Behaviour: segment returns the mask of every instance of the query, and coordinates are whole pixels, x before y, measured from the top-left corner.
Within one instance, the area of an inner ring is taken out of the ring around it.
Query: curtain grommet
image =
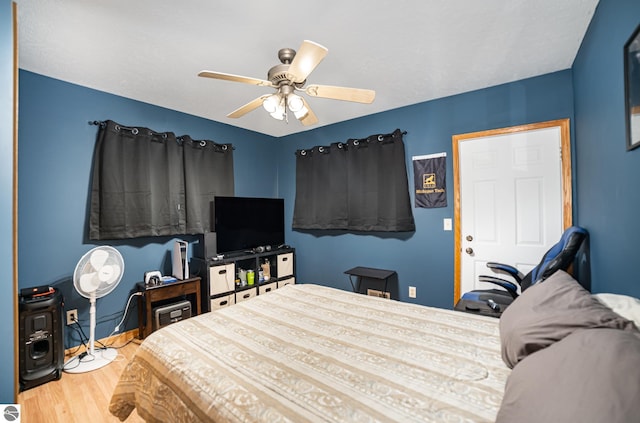
[[[114,128],[116,131],[120,131],[120,126],[119,125],[115,125]]]
[[[137,128],[132,128],[132,130],[131,131],[133,135],[137,135],[139,132]]]
[[[222,146],[222,150],[224,151],[228,150],[228,146],[226,144]]]
[[[302,150],[300,153],[301,156],[306,156],[306,154],[307,154],[305,150]]]
[[[385,139],[384,138],[382,135],[378,135],[377,139],[379,139],[377,140],[381,142]]]
[[[322,146],[318,148],[318,151],[321,153],[325,152],[324,151],[324,146],[323,148]]]
[[[162,136],[163,139],[166,139],[168,137],[166,133],[163,133]]]
[[[353,142],[354,146],[358,146],[359,144],[359,140],[356,140]]]
[[[206,141],[202,140],[199,142],[199,146],[203,148],[206,146]]]

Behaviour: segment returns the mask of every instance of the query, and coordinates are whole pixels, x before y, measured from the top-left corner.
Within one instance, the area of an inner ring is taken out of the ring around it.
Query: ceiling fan
[[[284,120],[288,117],[287,111],[291,111],[300,122],[306,126],[316,124],[318,120],[305,99],[294,92],[301,91],[312,97],[317,97],[363,103],[372,103],[375,97],[375,91],[366,89],[351,88],[325,85],[309,85],[305,86],[309,75],[326,56],[328,49],[321,45],[311,41],[305,40],[297,52],[290,48],[279,49],[278,56],[281,64],[272,67],[268,72],[267,80],[224,73],[204,70],[198,73],[198,76],[275,88],[276,93],[262,95],[230,113],[226,117],[239,118],[254,110],[262,105],[275,119]]]

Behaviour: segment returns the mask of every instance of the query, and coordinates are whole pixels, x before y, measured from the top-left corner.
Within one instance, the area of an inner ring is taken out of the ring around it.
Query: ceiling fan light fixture
[[[281,98],[278,92],[266,98],[263,102],[263,106],[266,111],[272,114],[278,111],[278,109],[281,103]]]
[[[275,111],[269,113],[274,118],[278,120],[284,120],[286,114],[285,101],[279,94],[278,97],[280,101],[276,106]]]
[[[289,94],[287,97],[287,103],[289,110],[290,110],[295,113],[303,109],[304,107],[304,103],[303,99],[299,96],[295,94]]]
[[[300,120],[301,119],[305,117],[308,114],[309,110],[302,103],[302,107],[297,111],[293,111],[294,114],[296,118]]]
[[[279,109],[269,114],[275,119],[280,120],[284,120],[285,114],[284,109]]]

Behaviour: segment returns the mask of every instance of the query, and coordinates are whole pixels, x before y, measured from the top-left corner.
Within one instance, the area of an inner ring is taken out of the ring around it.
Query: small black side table
[[[360,287],[363,279],[371,279],[379,281],[384,281],[384,292],[388,292],[387,290],[389,278],[390,278],[396,274],[396,272],[392,270],[388,270],[365,267],[358,266],[343,272],[349,275],[349,279],[352,286],[353,292],[360,293]],[[355,286],[351,276],[357,276],[357,281]]]

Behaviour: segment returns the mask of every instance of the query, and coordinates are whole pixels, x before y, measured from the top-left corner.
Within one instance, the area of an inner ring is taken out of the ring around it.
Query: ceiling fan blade
[[[274,87],[274,85],[269,81],[256,78],[242,76],[224,73],[204,70],[198,73],[198,76],[230,81],[235,82],[239,82],[253,85]]]
[[[234,111],[227,115],[227,117],[232,118],[239,118],[261,106],[264,100],[270,96],[269,94],[267,95],[263,95],[242,106]]]
[[[326,56],[328,49],[321,45],[305,39],[297,52],[292,61],[287,72],[288,76],[293,82],[300,83],[306,80],[308,76]]]
[[[363,103],[372,103],[375,97],[375,91],[366,89],[351,88],[334,86],[320,85],[309,85],[305,90],[306,93],[311,96],[324,98]]]
[[[300,122],[305,126],[309,126],[317,123],[318,121],[317,117],[316,116],[304,98],[303,97],[304,106],[308,112],[299,118]]]

